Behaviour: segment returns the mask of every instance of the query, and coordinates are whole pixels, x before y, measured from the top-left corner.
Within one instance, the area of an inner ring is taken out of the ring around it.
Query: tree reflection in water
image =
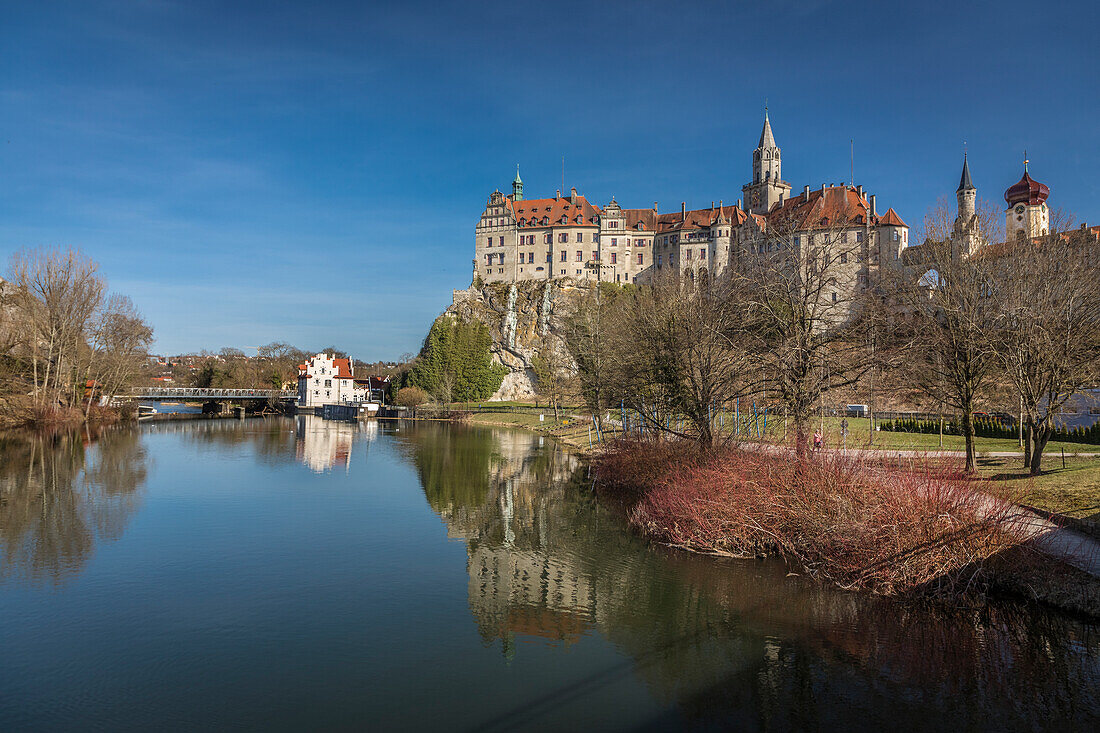
[[[468,602],[485,644],[499,643],[507,659],[520,652],[516,640],[544,640],[567,647],[595,630],[632,657],[632,664],[548,695],[539,704],[551,706],[634,673],[644,678],[657,697],[696,722],[754,728],[832,728],[859,724],[903,729],[1076,727],[1093,722],[1100,707],[1100,628],[1028,605],[1005,602],[981,609],[947,613],[824,588],[802,578],[788,577],[781,563],[709,559],[647,546],[593,501],[582,466],[568,452],[527,433],[429,425],[409,426],[397,434],[419,475],[428,502],[447,524],[449,535],[467,541]],[[489,727],[518,723],[537,713],[529,704],[504,714]]]
[[[95,431],[89,430],[48,434],[13,433],[0,439],[0,558],[0,581],[13,579],[61,584],[75,576],[85,564],[98,542],[119,538],[141,501],[141,490],[147,475],[146,456],[139,431],[124,428]]]

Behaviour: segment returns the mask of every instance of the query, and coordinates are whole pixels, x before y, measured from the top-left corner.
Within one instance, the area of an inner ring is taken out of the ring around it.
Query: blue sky
[[[552,195],[561,184],[561,156],[566,158],[565,183],[601,205],[614,195],[625,206],[695,207],[736,200],[748,178],[766,96],[787,179],[796,187],[848,180],[850,138],[855,140],[855,178],[915,227],[937,198],[955,192],[965,139],[979,196],[996,200],[1020,177],[1022,151],[1027,148],[1033,176],[1052,187],[1051,202],[1092,223],[1100,221],[1100,92],[1095,35],[1100,15],[1095,2],[900,3],[812,0],[741,3],[507,3],[221,2],[2,2],[0,29],[0,258],[22,247],[72,245],[98,260],[113,289],[130,295],[156,328],[158,352],[169,353],[287,341],[309,350],[335,344],[361,359],[390,359],[417,349],[431,321],[470,280],[474,223],[489,191],[506,188],[520,162],[528,196]]]

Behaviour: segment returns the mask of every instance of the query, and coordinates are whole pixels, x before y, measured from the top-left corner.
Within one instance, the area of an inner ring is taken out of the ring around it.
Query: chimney
[[[856,189],[857,195],[862,198],[863,194],[863,189],[862,185],[858,185]]]
[[[686,219],[686,202],[682,202],[682,208],[681,212],[683,220],[684,219]]]
[[[823,183],[821,185],[821,193],[824,195],[826,187],[826,185],[827,184]]]
[[[577,193],[575,187],[572,187],[571,190],[570,202],[575,206],[577,198]]]
[[[712,200],[710,208],[713,210],[715,207],[715,202]]]
[[[810,188],[808,184],[804,186],[803,197],[805,201],[808,201],[810,192]]]
[[[743,201],[740,197],[737,201],[737,207],[738,209],[743,211]]]
[[[656,216],[658,213],[658,203],[659,202],[655,201],[653,207],[653,211]]]
[[[561,193],[560,189],[558,190],[556,190],[555,200],[556,199],[560,199],[561,197]]]
[[[872,217],[877,216],[876,203],[876,195],[871,194],[869,199],[870,209],[870,213]]]

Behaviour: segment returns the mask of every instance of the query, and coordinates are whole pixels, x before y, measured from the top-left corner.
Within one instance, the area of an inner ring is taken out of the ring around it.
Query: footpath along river
[[[11,434],[0,440],[0,730],[349,729],[384,730],[1100,730],[1100,626],[1032,606],[1002,603],[978,612],[944,614],[817,586],[774,562],[719,560],[650,547],[592,499],[581,461],[560,445],[524,432],[441,424],[345,423],[304,417],[163,423],[44,437]]]

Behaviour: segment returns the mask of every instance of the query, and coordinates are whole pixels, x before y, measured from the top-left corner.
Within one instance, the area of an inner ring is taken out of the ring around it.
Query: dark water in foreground
[[[1100,723],[1100,629],[1046,612],[1009,607],[949,618],[815,587],[771,564],[690,557],[649,548],[591,500],[573,456],[529,434],[438,425],[346,424],[303,418],[163,424],[55,439],[9,439],[0,444],[0,730],[177,729],[561,730],[706,729],[781,730],[1096,730]]]

